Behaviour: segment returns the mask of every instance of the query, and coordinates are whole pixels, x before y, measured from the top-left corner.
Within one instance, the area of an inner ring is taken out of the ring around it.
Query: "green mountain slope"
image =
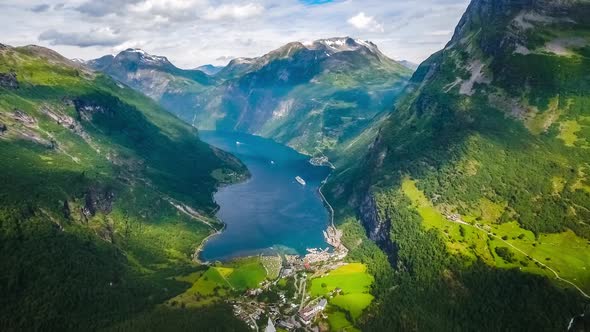
[[[89,64],[95,68],[101,70],[153,97],[174,114],[201,129],[247,132],[271,138],[310,155],[332,151],[345,145],[373,123],[375,117],[393,103],[411,74],[411,70],[384,56],[374,44],[350,38],[333,38],[306,44],[290,43],[262,57],[249,59],[235,59],[213,77],[221,83],[198,88],[190,84],[173,86],[177,94],[173,102],[170,94],[165,96],[155,93],[159,85],[147,78],[147,84],[136,85],[133,71],[124,66],[101,69],[98,60]],[[142,74],[140,79],[145,80],[146,74]]]
[[[152,98],[181,118],[188,121],[194,117],[194,113],[202,109],[201,95],[208,93],[219,81],[199,70],[183,70],[173,65],[166,57],[150,55],[140,49],[127,49],[116,56],[108,55],[98,59],[88,61],[86,65],[95,70],[103,72]]]
[[[40,330],[95,330],[130,318],[184,291],[190,285],[171,278],[200,268],[192,262],[192,255],[203,239],[221,226],[211,217],[216,208],[211,196],[218,185],[242,178],[246,173],[244,166],[231,156],[200,141],[195,130],[169,114],[145,97],[103,75],[92,72],[50,50],[34,46],[16,48],[0,45],[0,196],[0,328],[4,331]],[[216,311],[197,313],[203,327],[215,320]],[[193,322],[191,317],[164,310],[160,319],[182,319]],[[228,329],[241,327],[230,319],[224,319]]]
[[[206,106],[206,112],[196,115],[195,122],[199,127],[249,132],[272,138],[307,154],[330,153],[358,135],[373,123],[374,118],[393,102],[403,87],[411,71],[382,54],[374,44],[350,38],[332,38],[307,44],[291,43],[260,58],[234,60],[216,76],[230,78],[222,86],[214,90]]]
[[[395,269],[389,272],[382,257],[378,262],[364,251],[370,251],[368,244],[352,244],[363,258],[371,261],[382,282],[376,293],[380,299],[363,322],[368,331],[389,328],[408,330],[564,330],[572,316],[582,313],[590,291],[590,193],[588,189],[590,92],[590,1],[558,1],[474,0],[459,24],[453,38],[446,47],[422,64],[413,77],[405,95],[382,126],[366,158],[355,155],[350,156],[352,168],[337,171],[327,187],[332,200],[340,207],[342,228],[362,238],[354,217],[358,216],[369,238],[377,242]]]

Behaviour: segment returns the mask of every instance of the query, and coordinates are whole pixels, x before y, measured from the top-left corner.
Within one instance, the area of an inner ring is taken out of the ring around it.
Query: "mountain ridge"
[[[420,65],[391,114],[374,130],[378,132],[368,149],[350,156],[349,168],[336,173],[326,185],[328,199],[333,202],[342,228],[368,238],[378,244],[395,270],[378,276],[384,284],[375,292],[384,303],[375,307],[363,327],[369,330],[391,329],[408,330],[473,330],[535,329],[564,330],[572,317],[584,311],[590,276],[583,272],[590,260],[587,255],[589,232],[586,213],[590,199],[586,184],[588,124],[586,106],[590,95],[589,50],[590,1],[561,1],[473,0],[447,46]],[[515,302],[526,301],[545,317],[553,317],[542,322],[524,321]],[[357,245],[360,255],[386,272],[388,264],[360,251],[371,252],[369,245]],[[562,307],[545,308],[537,304],[558,300]],[[521,294],[515,284],[535,290]],[[546,274],[547,267],[557,271],[555,275]],[[556,275],[572,283],[566,287]]]
[[[356,134],[362,132],[397,97],[410,75],[411,71],[383,54],[375,44],[347,37],[323,39],[307,43],[297,42],[289,43],[258,58],[236,58],[212,77],[211,81],[200,84],[175,84],[173,89],[163,88],[147,75],[143,83],[135,81],[133,65],[103,68],[104,58],[89,62],[90,66],[103,71],[159,101],[164,107],[199,129],[239,131],[264,136],[288,145],[303,153],[311,155],[332,151],[352,140]],[[175,80],[171,78],[164,83]]]

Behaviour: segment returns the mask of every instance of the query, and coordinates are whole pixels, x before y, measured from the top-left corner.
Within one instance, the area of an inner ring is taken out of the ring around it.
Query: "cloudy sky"
[[[0,0],[0,43],[16,46],[34,44],[50,47],[71,58],[91,59],[106,54],[113,54],[130,47],[143,49],[153,54],[166,56],[180,67],[190,68],[209,63],[224,65],[233,57],[253,57],[262,55],[291,41],[308,41],[324,38],[346,36],[373,41],[389,56],[399,60],[406,59],[418,63],[442,47],[450,38],[455,27],[470,0],[203,0]]]

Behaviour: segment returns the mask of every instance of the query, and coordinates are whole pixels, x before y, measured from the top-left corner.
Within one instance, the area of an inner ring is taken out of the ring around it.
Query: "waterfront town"
[[[235,315],[246,323],[255,331],[319,331],[323,330],[315,323],[318,317],[325,319],[324,311],[330,298],[341,293],[340,289],[336,288],[323,296],[312,297],[308,291],[308,281],[323,276],[336,269],[345,265],[344,259],[349,251],[341,243],[342,232],[331,226],[324,233],[326,241],[333,248],[317,249],[307,249],[308,253],[304,256],[288,255],[280,256],[281,267],[278,277],[274,280],[266,280],[260,283],[258,288],[247,290],[242,297],[235,298],[230,301]],[[260,327],[259,322],[265,322]]]

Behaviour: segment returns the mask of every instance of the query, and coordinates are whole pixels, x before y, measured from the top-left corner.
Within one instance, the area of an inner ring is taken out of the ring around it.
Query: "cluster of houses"
[[[301,310],[300,310],[298,314],[300,319],[303,324],[308,325],[312,322],[317,315],[319,313],[323,311],[326,307],[328,303],[326,299],[322,298],[317,304],[306,307]]]
[[[308,329],[320,314],[326,309],[329,301],[325,298],[317,298],[303,307],[304,303],[300,304],[301,307],[292,300],[287,298],[283,291],[279,291],[276,304],[259,303],[255,300],[245,301],[237,300],[234,305],[234,314],[248,323],[254,329],[258,330],[256,323],[265,313],[269,317],[265,332],[275,332],[278,328],[290,331],[300,328]],[[246,295],[253,299],[278,283],[280,279],[295,277],[296,288],[303,289],[301,302],[305,302],[310,297],[305,295],[305,282],[302,282],[297,286],[297,275],[302,274],[300,281],[304,281],[307,276],[303,271],[314,271],[316,276],[320,275],[343,264],[342,260],[347,256],[348,250],[341,242],[342,232],[331,226],[324,233],[325,240],[334,249],[307,249],[308,253],[304,257],[293,255],[285,255],[283,264],[279,274],[279,278],[273,281],[263,281],[258,288],[247,290]],[[341,289],[336,289],[330,293],[330,298],[339,293]],[[297,295],[302,291],[298,290]],[[300,297],[294,296],[293,299]]]
[[[300,322],[305,326],[310,325],[318,314],[325,310],[328,303],[327,300],[322,298],[319,302],[313,305],[308,306],[304,308],[299,311],[297,316]],[[292,318],[288,320],[280,320],[276,322],[276,326],[289,330],[292,330],[298,327],[302,326]],[[265,332],[276,332],[275,323],[269,317]]]

